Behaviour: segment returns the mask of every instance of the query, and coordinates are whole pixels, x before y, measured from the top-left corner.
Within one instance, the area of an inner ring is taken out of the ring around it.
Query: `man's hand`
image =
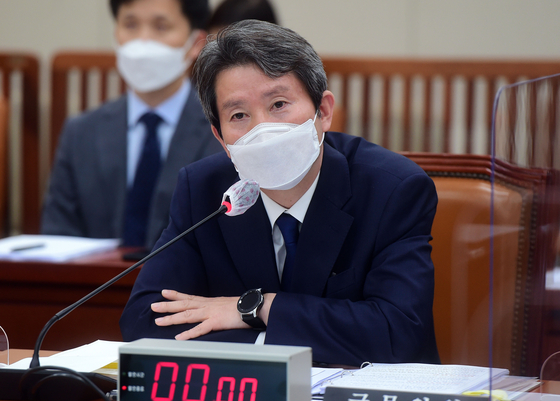
[[[238,297],[220,297],[210,298],[190,295],[171,290],[162,290],[162,296],[172,302],[164,302],[154,303],[150,306],[154,312],[163,313],[173,313],[170,315],[155,319],[155,323],[159,326],[165,326],[182,324],[187,323],[200,323],[191,329],[181,333],[174,337],[178,340],[186,340],[198,337],[213,331],[248,328],[249,326],[241,320],[237,307]]]
[[[200,323],[191,329],[181,333],[174,337],[178,340],[185,340],[192,339],[207,334],[212,331],[216,331],[232,329],[246,329],[251,327],[243,322],[237,309],[237,302],[240,297],[203,297],[190,295],[171,290],[162,290],[162,296],[171,302],[162,302],[154,303],[150,306],[154,312],[161,313],[173,313],[170,315],[155,319],[155,323],[159,326],[167,326],[188,323]],[[276,294],[269,293],[264,295],[264,301],[263,306],[260,310],[258,315],[267,325],[270,308],[273,300]]]

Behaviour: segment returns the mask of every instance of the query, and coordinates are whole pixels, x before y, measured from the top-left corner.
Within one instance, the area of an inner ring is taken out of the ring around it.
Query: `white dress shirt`
[[[302,197],[288,210],[274,201],[263,192],[261,191],[262,200],[271,224],[272,236],[279,278],[281,279],[286,255],[286,251],[282,234],[279,227],[275,223],[278,217],[284,213],[290,214],[292,216],[299,222],[298,228],[301,229],[306,213],[317,185],[320,173],[316,178],[310,187]]]
[[[146,126],[138,121],[147,111],[152,111],[160,116],[162,120],[158,127],[157,132],[160,146],[162,163],[166,159],[172,138],[175,131],[191,89],[191,85],[190,80],[185,79],[179,90],[166,100],[153,109],[145,103],[132,91],[128,89],[127,96],[127,122],[128,126],[127,139],[127,184],[130,188],[134,181],[136,170],[139,162],[146,136]]]

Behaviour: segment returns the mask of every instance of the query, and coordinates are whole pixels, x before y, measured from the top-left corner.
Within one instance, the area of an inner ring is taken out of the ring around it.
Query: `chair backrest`
[[[21,125],[17,123],[12,124],[13,132],[9,132],[10,138],[18,134],[20,135],[21,182],[10,186],[10,190],[18,190],[21,199],[19,212],[21,216],[20,229],[23,233],[38,233],[40,223],[40,206],[42,197],[40,192],[39,143],[39,112],[38,108],[39,80],[39,65],[37,57],[29,54],[15,53],[0,53],[0,73],[2,77],[2,86],[0,94],[5,98],[10,105],[17,105],[8,109],[17,117],[12,121],[20,121]],[[10,215],[14,216],[14,211],[10,209]]]
[[[485,156],[463,155],[407,154],[431,176],[436,186],[439,202],[432,230],[432,258],[435,268],[434,314],[436,337],[442,363],[489,366],[490,261],[493,254],[492,365],[510,369],[511,374],[524,375],[537,375],[540,364],[539,343],[546,268],[554,262],[553,242],[559,230],[544,233],[540,231],[543,208],[549,207],[543,197],[549,177],[545,170],[523,169],[502,163],[497,163],[494,187],[493,237],[490,230],[491,214],[491,159]]]
[[[442,153],[472,153],[489,154],[490,147],[489,140],[493,101],[497,88],[507,82],[511,83],[524,78],[535,78],[560,72],[560,61],[480,60],[452,60],[359,58],[322,57],[329,82],[329,86],[345,114],[343,118],[346,132],[363,137],[395,151],[409,151]]]
[[[341,106],[335,105],[335,107],[333,111],[333,117],[330,129],[330,131],[344,132],[346,124],[345,117],[346,117],[346,113],[345,112]]]
[[[80,112],[97,106],[101,103],[119,95],[125,91],[125,84],[116,71],[116,60],[114,52],[66,51],[54,55],[51,65],[51,113],[50,130],[51,160],[54,155],[58,144],[58,139],[65,120],[70,114]]]

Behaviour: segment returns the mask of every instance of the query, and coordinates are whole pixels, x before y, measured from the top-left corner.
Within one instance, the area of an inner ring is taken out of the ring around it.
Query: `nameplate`
[[[326,387],[324,401],[488,401],[489,397],[444,394],[411,392],[379,390],[351,388],[333,387]]]

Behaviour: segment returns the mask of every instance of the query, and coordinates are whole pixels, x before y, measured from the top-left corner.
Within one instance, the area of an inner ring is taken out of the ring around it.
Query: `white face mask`
[[[319,156],[321,144],[318,139],[314,123],[317,116],[313,120],[309,119],[301,125],[285,123],[262,123],[256,126],[232,145],[225,145],[230,153],[232,161],[241,179],[251,179],[257,181],[261,188],[273,190],[285,190],[293,188],[303,179]]]
[[[128,42],[116,48],[117,62],[117,68],[128,86],[138,92],[151,92],[162,88],[174,81],[184,74],[192,60],[184,58],[192,46],[192,43],[198,34],[194,30],[184,46],[178,48],[169,46],[157,41],[136,39]]]

